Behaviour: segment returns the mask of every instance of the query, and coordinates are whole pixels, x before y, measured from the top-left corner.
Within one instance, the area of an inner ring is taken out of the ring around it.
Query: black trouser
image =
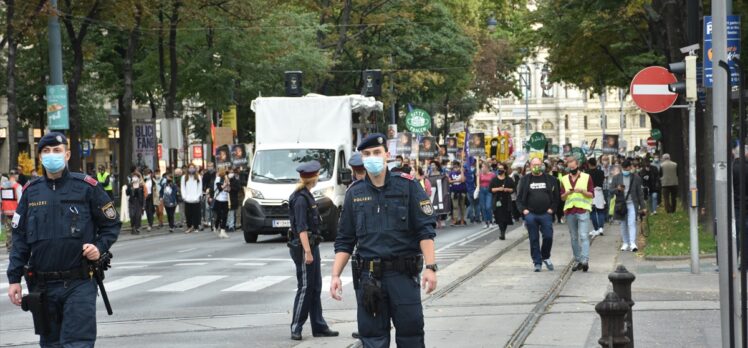
[[[169,225],[169,228],[174,228],[175,226],[175,214],[176,206],[172,207],[165,207],[167,213],[167,217]]]
[[[557,208],[555,209],[554,213],[556,221],[561,222],[561,220],[564,216],[564,210],[563,208],[565,204],[565,201],[561,200],[559,200],[559,204]]]
[[[309,317],[311,320],[312,332],[317,333],[326,331],[328,326],[322,315],[321,292],[322,288],[321,269],[319,247],[315,243],[312,247],[313,262],[307,265],[304,260],[303,250],[300,246],[296,246],[289,248],[289,252],[296,267],[297,289],[292,315],[291,333],[301,333],[305,322]]]
[[[677,186],[662,186],[662,192],[663,196],[662,199],[664,202],[667,213],[674,213],[676,209],[676,205],[677,201],[676,201],[678,193]]]
[[[142,209],[141,202],[136,199],[132,199],[128,202],[129,204],[129,213],[131,221],[131,226],[135,231],[141,227],[141,222],[143,210]]]
[[[185,202],[185,212],[186,216],[187,226],[189,228],[199,229],[201,221],[200,204],[199,202],[193,203]]]
[[[225,229],[227,228],[228,206],[228,202],[220,201],[216,200],[212,203],[214,204],[213,209],[215,213],[215,220],[214,225],[216,228]]]
[[[154,218],[155,209],[153,201],[153,197],[152,194],[146,197],[145,204],[145,211],[149,227],[152,227]]]

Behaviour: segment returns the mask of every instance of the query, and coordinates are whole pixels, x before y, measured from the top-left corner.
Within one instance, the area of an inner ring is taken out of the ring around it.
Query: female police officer
[[[289,198],[289,212],[292,234],[289,242],[290,254],[295,264],[298,284],[292,315],[291,336],[292,340],[301,340],[301,334],[303,326],[308,316],[311,316],[312,333],[314,337],[323,337],[338,336],[338,332],[330,330],[322,315],[322,311],[320,295],[322,282],[321,275],[320,257],[318,244],[322,239],[319,234],[319,214],[315,200],[310,191],[318,182],[320,165],[316,160],[301,165],[296,169],[300,174],[300,180],[295,191]]]

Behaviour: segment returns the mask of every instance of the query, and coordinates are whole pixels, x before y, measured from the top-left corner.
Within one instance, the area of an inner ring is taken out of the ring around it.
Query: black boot
[[[505,231],[503,230],[501,230],[499,239],[501,240],[505,240]]]

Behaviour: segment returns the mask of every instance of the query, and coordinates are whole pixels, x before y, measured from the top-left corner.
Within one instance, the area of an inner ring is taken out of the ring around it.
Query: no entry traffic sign
[[[657,66],[653,66],[643,69],[637,73],[631,82],[630,89],[634,102],[644,111],[650,113],[659,113],[664,111],[671,107],[677,98],[677,94],[669,91],[668,85],[677,82],[676,77],[665,68]]]
[[[655,147],[657,143],[657,142],[654,138],[650,137],[647,140],[647,145],[650,147]]]

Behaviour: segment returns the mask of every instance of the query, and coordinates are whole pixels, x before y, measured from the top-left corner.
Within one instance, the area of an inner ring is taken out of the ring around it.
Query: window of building
[[[644,114],[640,114],[639,119],[639,127],[641,128],[645,128],[646,126],[646,116]]]
[[[542,127],[543,130],[553,130],[553,123],[549,122],[551,121],[545,121]]]
[[[588,128],[588,117],[586,116],[585,115],[583,120],[584,122],[584,129],[587,130]]]
[[[564,128],[568,130],[569,128],[569,117],[570,116],[566,115],[564,117]]]

